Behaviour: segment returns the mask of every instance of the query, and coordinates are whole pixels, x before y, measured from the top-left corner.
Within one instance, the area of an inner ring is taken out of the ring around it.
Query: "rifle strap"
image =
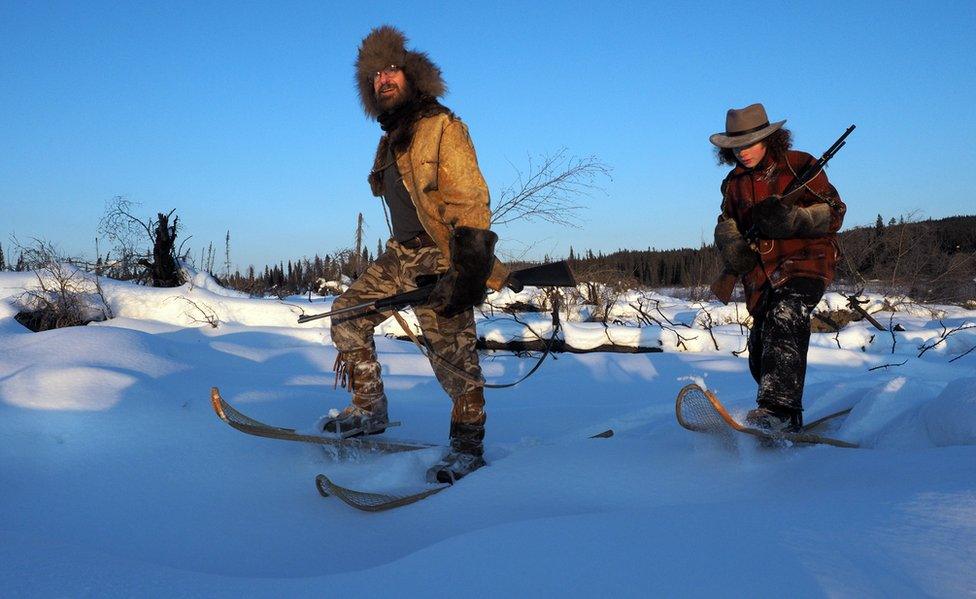
[[[486,388],[507,388],[512,387],[520,383],[536,372],[541,366],[543,362],[551,352],[552,347],[559,331],[561,327],[559,316],[560,300],[560,293],[557,291],[552,294],[552,332],[546,344],[545,350],[536,363],[526,374],[514,382],[503,384],[486,384]]]
[[[803,189],[805,189],[832,208],[836,210],[837,204],[832,198],[823,196],[810,187],[810,183],[815,179],[824,171],[823,165],[813,174],[804,181],[800,181],[800,176],[793,168],[787,159],[786,164],[793,175],[795,180],[799,182],[799,185],[791,191],[781,196],[781,200],[786,198]]]
[[[453,374],[467,381],[482,385],[486,388],[496,389],[513,387],[525,380],[537,371],[550,353],[555,340],[561,327],[559,317],[559,293],[554,293],[553,298],[552,323],[553,323],[552,333],[546,344],[545,350],[536,363],[524,376],[511,383],[495,384],[486,383],[483,378],[475,377],[439,355],[430,348],[425,339],[421,341],[413,331],[404,318],[400,315],[399,310],[394,310],[393,315],[401,328],[415,344],[424,356],[432,362],[436,359],[442,365]]]
[[[401,315],[399,311],[395,310],[393,314],[402,330],[403,329],[425,357],[432,362],[436,359],[448,370],[453,374],[464,380],[481,385],[487,386],[482,378],[475,377],[445,359],[436,353],[426,342],[426,337],[422,342],[417,336],[409,325]]]

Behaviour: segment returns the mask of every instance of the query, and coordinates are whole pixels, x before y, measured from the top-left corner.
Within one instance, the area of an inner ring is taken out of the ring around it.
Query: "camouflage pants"
[[[767,287],[763,292],[754,320],[748,341],[750,370],[759,387],[757,403],[763,407],[802,411],[802,398],[805,379],[812,313],[824,293],[824,283],[818,279],[795,278],[778,288]]]
[[[449,396],[455,398],[484,386],[476,348],[476,334],[473,310],[468,310],[452,318],[444,318],[425,306],[413,307],[432,355],[431,363],[436,377]],[[387,244],[386,250],[333,304],[334,310],[387,297],[399,293],[416,289],[415,276],[444,272],[448,266],[448,260],[436,246],[410,249],[391,239]],[[391,313],[371,311],[347,317],[341,316],[332,319],[331,334],[335,346],[341,353],[374,347],[373,336],[375,326],[389,317]],[[466,373],[470,381],[458,375],[456,369]]]

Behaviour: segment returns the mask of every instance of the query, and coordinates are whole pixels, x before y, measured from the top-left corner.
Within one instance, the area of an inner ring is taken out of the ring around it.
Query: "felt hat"
[[[730,109],[727,114],[725,132],[711,135],[709,139],[712,144],[721,148],[736,148],[750,146],[762,140],[781,128],[787,120],[770,123],[765,110],[762,104],[756,103],[741,109]]]

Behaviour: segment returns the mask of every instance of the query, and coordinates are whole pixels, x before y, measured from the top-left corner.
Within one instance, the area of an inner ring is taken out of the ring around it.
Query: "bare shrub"
[[[17,321],[35,332],[71,326],[83,325],[95,320],[105,320],[111,316],[111,310],[106,303],[97,279],[74,265],[58,251],[52,243],[35,238],[29,246],[19,246],[23,257],[25,269],[35,271],[36,287],[26,290],[19,299],[26,309],[16,316]]]
[[[218,328],[220,321],[214,309],[206,303],[195,301],[185,296],[178,296],[169,299],[175,299],[184,302],[188,308],[184,311],[184,315],[192,322],[198,324],[206,324],[213,328]]]
[[[604,266],[586,266],[576,272],[578,280],[582,281],[579,292],[582,302],[593,307],[589,321],[606,323],[610,318],[612,310],[618,299],[629,290],[639,287],[639,282],[632,277],[626,276],[616,269]]]
[[[497,205],[492,209],[492,224],[500,225],[519,220],[531,221],[538,219],[565,226],[580,227],[578,216],[583,207],[578,203],[577,198],[589,195],[602,189],[596,182],[598,178],[610,178],[611,168],[594,156],[580,157],[568,156],[565,148],[534,161],[530,156],[526,172],[516,169],[516,180],[501,192]]]

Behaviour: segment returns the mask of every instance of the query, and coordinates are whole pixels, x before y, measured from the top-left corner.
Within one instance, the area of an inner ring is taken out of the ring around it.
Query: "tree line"
[[[271,266],[266,266],[259,272],[252,264],[243,272],[236,270],[228,275],[213,274],[223,286],[246,292],[253,295],[264,295],[275,294],[279,296],[310,293],[335,293],[342,281],[349,281],[354,279],[370,265],[382,251],[382,245],[378,244],[377,255],[364,248],[359,254],[350,249],[341,250],[323,257],[316,254],[313,258],[304,257],[287,260]]]
[[[842,254],[838,264],[837,283],[892,294],[902,294],[920,301],[958,301],[976,297],[976,216],[956,216],[935,220],[914,220],[910,217],[891,218],[886,222],[880,214],[873,226],[856,227],[840,232],[838,238]],[[703,290],[721,271],[720,256],[713,245],[704,245],[700,248],[629,250],[620,250],[605,255],[588,250],[578,255],[571,247],[569,258],[580,278],[595,279],[624,286],[675,287]]]
[[[911,216],[885,219],[879,214],[874,225],[850,228],[838,234],[842,255],[838,265],[837,283],[858,289],[904,295],[920,301],[959,301],[976,297],[976,216],[956,216],[934,220],[914,220]],[[606,254],[588,249],[578,253],[571,246],[568,258],[581,282],[598,282],[624,289],[636,287],[686,288],[706,299],[708,284],[720,274],[721,264],[717,250],[711,244],[696,248],[620,250]],[[215,269],[213,247],[203,251],[196,267],[213,275],[225,286],[255,295],[282,295],[338,292],[338,283],[355,279],[384,251],[382,240],[378,240],[375,252],[363,247],[361,221],[357,225],[356,247],[339,250],[323,256],[299,257],[258,268],[230,271],[230,233],[226,238],[224,269]],[[141,275],[140,260],[145,267],[147,252],[115,249],[89,265],[79,264],[118,280],[138,279]],[[32,268],[21,249],[17,260],[10,260],[0,243],[0,270],[24,271]],[[185,261],[195,263],[188,253],[172,252]],[[139,227],[155,233],[154,223],[147,222]],[[515,268],[528,263],[514,263]]]

